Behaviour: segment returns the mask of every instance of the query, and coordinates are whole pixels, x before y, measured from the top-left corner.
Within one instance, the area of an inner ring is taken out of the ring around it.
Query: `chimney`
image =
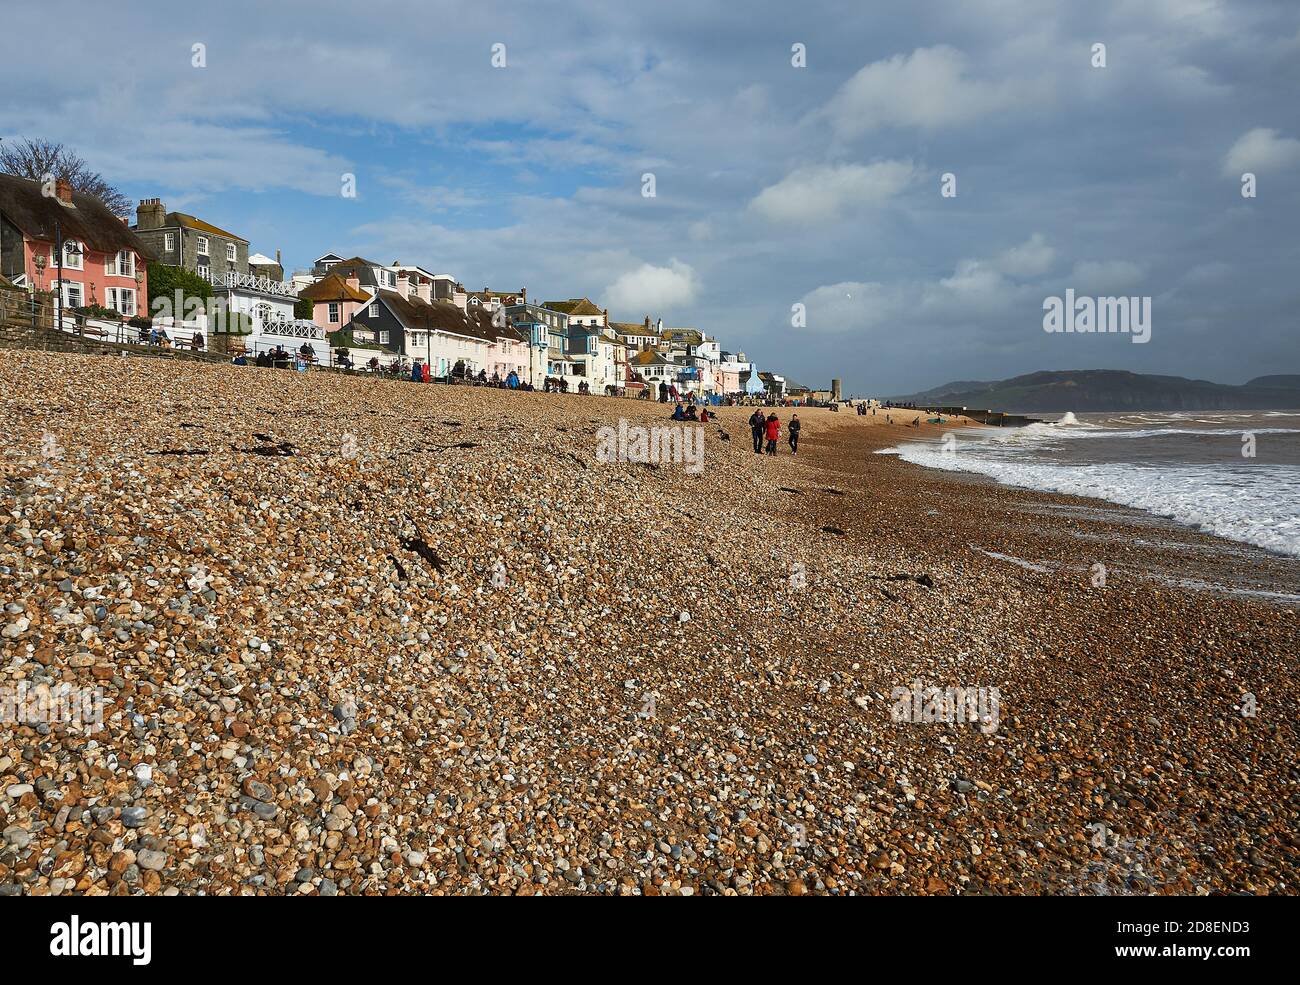
[[[144,230],[158,229],[164,227],[166,211],[164,206],[158,198],[141,200],[137,209],[137,230]]]
[[[522,287],[520,292],[519,303],[523,304],[527,304],[527,292],[526,287]]]
[[[346,283],[348,287],[354,290],[360,290],[360,286],[359,279],[355,271],[350,271],[346,278]]]
[[[409,297],[410,291],[410,281],[409,274],[404,271],[400,271],[397,276],[397,293],[403,297]]]
[[[59,178],[56,182],[55,188],[57,200],[66,205],[72,204],[72,188],[69,182],[63,178]]]
[[[417,293],[419,298],[427,303],[432,303],[432,284],[429,280],[424,280],[417,285]]]
[[[275,255],[276,261],[277,266],[279,266],[283,269],[282,261],[281,256],[281,252],[278,248]]]

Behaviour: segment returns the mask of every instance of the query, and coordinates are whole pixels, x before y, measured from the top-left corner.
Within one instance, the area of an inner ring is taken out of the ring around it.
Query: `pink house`
[[[74,191],[62,178],[52,185],[0,173],[0,274],[19,284],[40,290],[59,291],[66,309],[95,305],[115,310],[125,318],[147,310],[147,262],[151,257],[144,243],[127,227],[126,220],[113,215],[97,198]],[[61,281],[55,243],[61,235],[64,244]]]
[[[490,378],[495,372],[503,381],[513,370],[522,382],[529,382],[530,347],[526,337],[511,327],[494,330],[491,334],[496,336],[488,348],[486,371]]]
[[[372,296],[360,288],[359,280],[355,273],[349,273],[346,278],[337,274],[330,274],[300,291],[298,297],[313,302],[313,322],[327,333],[338,331],[350,323],[354,315],[373,300]]]

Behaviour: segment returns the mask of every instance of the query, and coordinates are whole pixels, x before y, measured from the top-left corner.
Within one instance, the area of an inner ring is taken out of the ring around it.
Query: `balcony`
[[[244,290],[278,297],[297,298],[297,288],[293,283],[273,280],[264,276],[257,276],[235,272],[228,272],[221,274],[212,274],[209,267],[207,272],[200,271],[200,275],[210,282],[214,287]]]
[[[326,336],[324,330],[311,321],[303,320],[268,320],[261,323],[261,330],[263,335],[268,335],[324,341]]]

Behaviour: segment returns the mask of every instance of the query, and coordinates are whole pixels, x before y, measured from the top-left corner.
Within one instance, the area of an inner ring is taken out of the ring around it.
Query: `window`
[[[385,345],[389,343],[389,331],[386,330],[378,332],[378,342]]]
[[[169,232],[164,234],[164,252],[170,253],[174,251],[175,245],[175,235]]]
[[[337,302],[329,302],[328,309],[328,321],[331,323],[338,323],[340,319],[340,304]]]
[[[380,306],[378,302],[374,302],[369,306],[368,317],[376,319],[380,317]]]
[[[133,277],[135,273],[135,264],[134,253],[129,250],[124,250],[107,258],[105,262],[105,274],[111,276]]]
[[[108,287],[106,291],[107,307],[111,308],[128,317],[136,314],[135,298],[136,294],[135,289]]]
[[[64,269],[83,270],[84,247],[75,240],[65,240],[63,246],[64,253],[63,264]]]
[[[203,236],[199,236],[197,239],[197,255],[205,257],[209,255],[209,241],[207,237]]]
[[[226,249],[226,258],[228,262],[232,264],[237,263],[237,248],[235,244],[227,244]]]
[[[62,303],[65,308],[74,308],[82,306],[84,302],[84,291],[82,283],[63,280],[60,284],[62,291]]]

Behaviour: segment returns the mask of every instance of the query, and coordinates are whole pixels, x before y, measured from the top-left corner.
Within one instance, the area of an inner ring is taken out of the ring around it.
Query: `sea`
[[[1224,538],[1261,547],[1281,555],[1300,557],[1300,410],[1037,415],[1045,421],[1017,428],[959,429],[940,438],[905,442],[880,451],[926,467],[982,474],[1011,486],[1097,498],[1139,509]]]

